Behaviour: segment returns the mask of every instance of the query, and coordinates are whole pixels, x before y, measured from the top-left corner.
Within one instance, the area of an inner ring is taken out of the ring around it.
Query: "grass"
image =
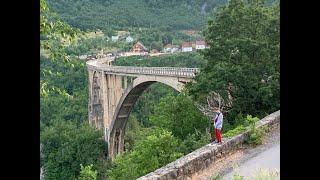
[[[276,170],[269,170],[263,169],[259,169],[259,170],[255,172],[253,176],[253,180],[279,180],[280,178],[280,171]]]
[[[276,170],[258,169],[258,170],[254,172],[250,179],[255,180],[280,180],[280,171]],[[236,167],[233,171],[233,175],[231,180],[243,180],[245,179],[244,176],[241,176],[238,171]],[[213,175],[212,174],[211,180],[221,180],[223,179],[221,175],[218,173]]]
[[[246,130],[246,127],[242,126],[244,125],[239,125],[241,126],[238,126],[235,128],[231,130],[230,130],[223,134],[223,137],[230,138],[242,133]]]

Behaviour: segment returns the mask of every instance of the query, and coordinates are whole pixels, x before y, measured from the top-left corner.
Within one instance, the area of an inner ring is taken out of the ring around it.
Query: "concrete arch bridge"
[[[124,150],[124,136],[126,124],[133,106],[141,94],[152,84],[156,82],[160,82],[173,88],[180,92],[186,83],[191,81],[200,70],[196,68],[159,67],[143,67],[121,66],[112,66],[110,62],[98,60],[87,61],[89,92],[89,101],[88,105],[89,113],[89,123],[99,129],[103,129],[105,141],[108,143],[108,151],[109,157],[113,157]]]

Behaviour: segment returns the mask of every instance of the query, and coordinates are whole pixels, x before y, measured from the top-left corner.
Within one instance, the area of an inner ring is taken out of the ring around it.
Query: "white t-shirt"
[[[215,122],[215,128],[221,130],[222,129],[223,119],[223,115],[220,111],[216,116],[214,120],[218,120]]]

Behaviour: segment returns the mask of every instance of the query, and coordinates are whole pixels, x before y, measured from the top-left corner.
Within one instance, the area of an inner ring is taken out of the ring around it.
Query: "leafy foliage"
[[[234,174],[232,178],[234,180],[243,180],[244,178],[245,177],[237,174]]]
[[[215,174],[209,179],[212,180],[222,180],[222,176],[219,174]]]
[[[47,0],[40,0],[40,35],[41,39],[40,43],[42,49],[46,50],[46,54],[50,57],[51,60],[63,60],[68,62],[71,59],[67,55],[64,50],[66,44],[74,42],[76,40],[76,36],[81,33],[78,29],[72,27],[68,24],[59,19],[59,17],[53,12],[51,10],[47,4]]]
[[[279,180],[280,178],[280,172],[276,170],[274,170],[260,169],[254,173],[253,178],[255,180]]]
[[[266,128],[262,127],[260,128],[256,128],[256,123],[259,119],[256,117],[252,118],[251,114],[250,116],[249,114],[246,119],[247,123],[248,122],[250,130],[248,142],[250,144],[257,145],[262,143],[262,138],[266,131]]]
[[[154,126],[160,127],[168,130],[172,132],[174,136],[182,140],[185,139],[188,134],[193,134],[195,131],[204,132],[207,126],[208,119],[194,106],[192,100],[182,93],[175,97],[169,95],[161,99],[160,103],[155,108],[154,114],[150,116],[150,120]]]
[[[279,172],[280,171],[274,170],[261,169],[259,168],[258,170],[254,172],[250,179],[257,180],[276,180],[280,179]],[[244,176],[241,176],[237,170],[234,170],[232,178],[232,180],[243,180],[244,178]],[[212,178],[212,180],[217,179],[221,179],[223,178],[219,175],[217,176]]]
[[[142,140],[138,141],[132,151],[132,152],[119,156],[113,161],[113,167],[108,171],[108,175],[109,179],[135,179],[156,169],[174,160],[182,155],[181,153],[177,152],[178,140],[169,132],[165,130],[158,129],[154,129],[150,135],[146,136]]]
[[[60,0],[58,1],[48,0],[48,4],[52,9],[60,14],[63,20],[64,20],[73,26],[83,30],[92,29],[127,28],[131,27],[146,28],[156,27],[162,30],[173,29],[199,29],[205,24],[209,14],[209,12],[219,5],[226,3],[226,0],[216,0],[210,1],[204,0],[194,1],[176,0],[172,1],[160,0],[108,0],[104,1],[98,0],[89,1],[85,0],[74,0],[66,1]]]
[[[227,5],[217,11],[213,20],[209,21],[208,26],[205,32],[206,40],[210,46],[210,49],[206,49],[203,54],[206,61],[206,65],[195,79],[195,83],[189,84],[187,88],[194,99],[200,103],[205,103],[205,98],[210,91],[219,92],[225,99],[229,91],[233,99],[233,105],[231,110],[225,116],[230,123],[234,124],[233,119],[240,113],[252,114],[261,117],[280,108],[279,98],[280,94],[279,75],[280,77],[280,58],[279,50],[280,45],[279,6],[278,4],[271,6],[264,6],[261,0],[245,2],[241,0],[231,0]]]
[[[53,62],[41,56],[40,67],[40,81],[42,85],[40,97],[40,121],[45,125],[49,125],[51,121],[56,120],[70,120],[80,122],[86,121],[88,112],[87,107],[88,92],[87,89],[87,72],[85,68],[84,62],[74,61],[69,61],[72,63],[73,67],[60,61]]]
[[[185,155],[205,145],[210,141],[209,137],[202,132],[202,133],[196,131],[196,132],[192,134],[188,134],[183,140],[180,140],[179,146],[177,150]]]
[[[92,170],[93,165],[92,164],[84,167],[81,163],[80,165],[81,169],[80,173],[79,180],[96,180],[97,178],[97,173],[99,173],[95,170]]]
[[[50,180],[51,179],[74,179],[79,175],[80,171],[80,164],[94,164],[94,169],[97,169],[99,173],[98,176],[103,177],[106,168],[106,164],[103,160],[106,153],[107,146],[102,137],[102,132],[96,130],[89,126],[87,122],[81,124],[79,127],[74,123],[70,121],[54,121],[50,127],[46,127],[41,133],[41,139],[43,159],[43,164],[45,171],[45,178]]]
[[[242,125],[239,125],[241,126],[237,126],[236,128],[230,130],[223,134],[223,137],[228,138],[233,137],[242,133],[247,129]]]

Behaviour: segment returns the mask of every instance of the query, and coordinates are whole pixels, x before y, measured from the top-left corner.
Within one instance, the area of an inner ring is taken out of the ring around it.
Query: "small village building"
[[[126,31],[118,31],[117,34],[119,38],[119,41],[125,41],[126,39],[130,34],[130,32]]]
[[[166,44],[168,45],[164,46],[163,52],[166,53],[171,53],[178,52],[180,47],[178,45]]]
[[[111,39],[114,43],[115,42],[119,40],[119,36],[112,36]]]
[[[190,42],[183,42],[181,48],[182,52],[191,52],[193,50],[192,45],[192,43]]]
[[[174,53],[179,51],[180,47],[177,45],[172,45],[171,49],[171,53]]]
[[[147,50],[147,49],[142,43],[138,41],[139,42],[135,43],[132,49],[133,52],[146,52]]]
[[[198,49],[196,50],[201,49],[205,49],[206,45],[204,40],[197,40],[195,45],[195,49]]]
[[[166,53],[167,53],[171,52],[172,46],[171,44],[168,44],[164,46],[163,52]]]
[[[134,41],[132,37],[130,35],[126,37],[126,42],[129,43]]]

